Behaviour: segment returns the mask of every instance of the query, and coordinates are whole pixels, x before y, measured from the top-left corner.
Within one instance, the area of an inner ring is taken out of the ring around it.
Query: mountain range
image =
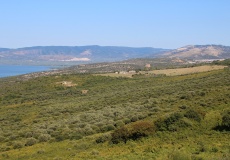
[[[230,58],[230,46],[214,45],[190,45],[179,48],[174,50],[158,48],[145,47],[139,48],[130,47],[108,46],[102,46],[92,45],[90,46],[41,46],[20,48],[16,49],[0,48],[0,63],[13,64],[11,63],[32,64],[45,64],[43,63],[52,64],[54,63],[59,64],[68,64],[70,65],[86,63],[109,62],[121,61],[124,60],[138,58],[154,58],[158,57],[171,58],[177,58],[187,60],[203,60],[226,59]]]
[[[92,46],[46,46],[28,47],[24,48],[12,49],[0,48],[0,61],[6,61],[11,62],[21,60],[19,61],[35,62],[39,61],[41,62],[45,61],[52,62],[80,62],[88,63],[91,62],[107,62],[124,60],[133,58],[137,58],[150,56],[153,57],[157,54],[170,50],[166,49],[146,47],[140,48],[127,47],[105,46],[98,46],[94,45]]]
[[[211,59],[209,60],[216,59],[226,59],[230,58],[230,48],[229,46],[215,45],[189,45],[173,50],[172,50],[163,54],[165,56],[171,58],[176,58],[192,60],[198,60]]]

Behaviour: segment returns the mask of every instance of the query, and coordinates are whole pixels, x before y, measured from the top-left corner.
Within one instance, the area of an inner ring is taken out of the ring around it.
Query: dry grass
[[[213,66],[206,65],[204,66],[200,66],[196,67],[186,68],[170,69],[158,70],[148,71],[148,73],[153,74],[164,74],[168,76],[172,76],[181,75],[190,74],[194,73],[205,72],[209,71],[222,69],[226,67],[226,66],[213,65]]]
[[[146,74],[146,73],[159,75],[162,74],[168,76],[184,75],[189,74],[197,73],[202,72],[207,72],[209,71],[222,69],[228,66],[212,65],[213,66],[208,65],[204,65],[206,66],[202,66],[187,68],[169,69],[158,70],[148,71],[143,71],[139,72],[142,74]],[[116,77],[122,77],[133,78],[131,77],[137,73],[128,73],[128,72],[124,74],[113,73],[99,74],[94,74],[97,75],[105,76]]]

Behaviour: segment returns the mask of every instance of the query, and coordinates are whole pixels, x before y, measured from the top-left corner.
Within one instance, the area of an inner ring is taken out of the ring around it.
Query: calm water
[[[0,65],[0,77],[4,77],[13,76],[24,74],[35,72],[44,71],[50,70],[52,68],[49,66],[31,66],[15,65]]]

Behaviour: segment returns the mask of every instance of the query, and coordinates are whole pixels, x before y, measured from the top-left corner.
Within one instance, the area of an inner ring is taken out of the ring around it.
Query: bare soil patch
[[[74,83],[71,81],[61,81],[63,82],[58,82],[56,83],[66,87],[72,87],[78,85]]]

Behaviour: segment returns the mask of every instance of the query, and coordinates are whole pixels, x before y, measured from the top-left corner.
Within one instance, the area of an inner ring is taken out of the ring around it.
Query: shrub
[[[131,122],[135,122],[138,121],[138,116],[134,116],[131,118]]]
[[[27,132],[26,134],[25,132],[25,137],[28,138],[32,137],[33,135],[33,133],[31,132]]]
[[[159,120],[158,118],[156,122],[155,120],[155,124],[154,122],[156,129],[156,130],[160,131],[164,131],[168,130],[168,127],[165,122],[165,119],[161,118],[159,118]]]
[[[223,125],[226,129],[230,130],[230,111],[228,111],[223,115],[222,120],[222,127]]]
[[[117,143],[122,142],[126,143],[128,139],[129,135],[129,132],[127,128],[125,127],[121,127],[123,128],[120,128],[116,130],[111,134],[112,138],[112,140],[111,138],[112,143],[117,144]]]
[[[117,128],[122,127],[125,125],[123,121],[119,120],[117,121],[116,121],[114,126]]]
[[[115,129],[114,125],[110,124],[106,125],[104,125],[101,129],[102,132],[105,132],[110,131]]]
[[[182,125],[183,127],[185,122],[180,120],[183,118],[183,115],[179,113],[175,113],[173,114],[172,114],[165,118],[161,118],[159,119],[155,122],[155,126],[158,131],[173,131],[177,130],[176,128],[180,127]],[[183,126],[182,124],[183,122]]]
[[[28,138],[26,142],[25,146],[31,146],[37,143],[37,140],[36,139],[32,137],[33,138]]]
[[[116,144],[120,142],[122,142],[126,143],[128,139],[136,140],[142,137],[144,137],[148,136],[154,131],[154,127],[152,123],[145,121],[141,121],[134,123],[128,126],[125,126],[118,129],[113,132],[111,136],[112,136],[112,140],[111,138],[112,143]]]
[[[221,131],[225,130],[226,131],[230,131],[230,111],[226,111],[223,115],[222,117],[222,121],[221,125],[216,126],[214,129],[217,130]]]
[[[4,142],[5,138],[5,137],[0,135],[0,142]]]
[[[38,137],[39,142],[48,142],[46,141],[50,140],[51,136],[48,134],[43,134]]]
[[[91,135],[97,133],[90,127],[92,126],[87,125],[89,126],[86,126],[83,130],[84,134],[87,135]]]
[[[15,142],[13,145],[13,149],[18,149],[23,147],[25,145],[21,142]]]
[[[201,120],[201,115],[197,112],[193,110],[189,110],[183,115],[186,117],[190,119],[192,119],[198,122],[202,121]]]
[[[80,133],[75,133],[71,135],[70,139],[73,139],[78,140],[83,138],[83,135]]]
[[[154,127],[152,123],[145,121],[139,121],[141,122],[134,123],[132,126],[130,138],[134,140],[136,140],[136,139],[150,135],[154,130]]]
[[[122,121],[126,124],[127,124],[131,122],[132,121],[128,118],[126,118]]]
[[[111,135],[109,134],[104,134],[100,136],[96,139],[96,143],[103,143],[111,139]]]

